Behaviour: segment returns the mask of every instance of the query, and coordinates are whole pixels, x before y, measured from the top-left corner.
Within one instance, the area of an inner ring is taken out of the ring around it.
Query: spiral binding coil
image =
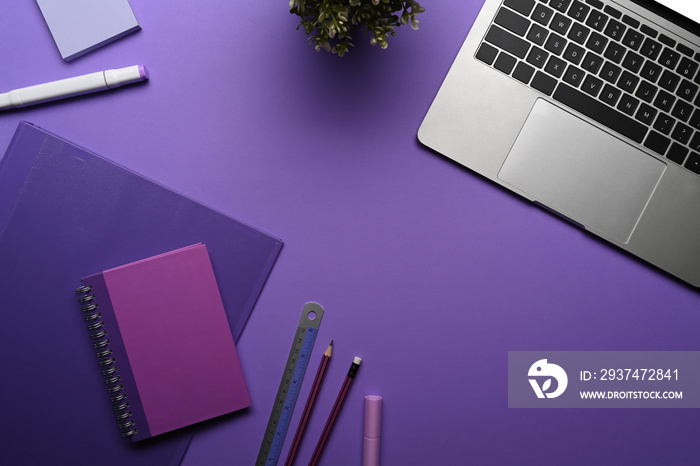
[[[88,324],[87,328],[90,332],[90,339],[95,341],[93,345],[109,396],[122,437],[129,437],[134,435],[138,432],[135,421],[131,418],[133,413],[128,409],[130,405],[124,391],[124,386],[120,382],[122,377],[116,373],[119,371],[115,358],[111,356],[113,352],[110,346],[110,341],[107,337],[107,332],[104,328],[104,323],[101,319],[102,315],[98,310],[99,306],[95,301],[95,294],[89,294],[92,289],[91,285],[83,285],[76,289],[76,293],[84,295],[78,299],[82,305],[81,309],[85,320]]]

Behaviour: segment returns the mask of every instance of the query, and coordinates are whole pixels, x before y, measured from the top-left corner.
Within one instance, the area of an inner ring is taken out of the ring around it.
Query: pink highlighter
[[[365,397],[364,441],[363,454],[363,466],[379,466],[380,462],[381,419],[382,415],[382,397],[370,395]]]

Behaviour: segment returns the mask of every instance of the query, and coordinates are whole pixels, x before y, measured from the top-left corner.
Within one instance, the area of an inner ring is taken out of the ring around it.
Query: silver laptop
[[[487,0],[418,131],[419,140],[430,148],[576,224],[696,287],[700,286],[700,54],[700,2],[685,0]]]

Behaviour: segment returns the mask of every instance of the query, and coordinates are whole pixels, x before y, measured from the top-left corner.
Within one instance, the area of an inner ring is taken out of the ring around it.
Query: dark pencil
[[[322,434],[317,444],[308,466],[313,466],[317,465],[322,451],[333,428],[335,422],[341,409],[353,380],[359,368],[361,362],[361,358],[355,357],[349,371],[338,395],[330,415],[323,430]]]
[[[288,456],[284,466],[292,466],[299,448],[310,416],[312,411],[324,377],[332,352],[333,341],[331,341],[321,360],[308,398]]]

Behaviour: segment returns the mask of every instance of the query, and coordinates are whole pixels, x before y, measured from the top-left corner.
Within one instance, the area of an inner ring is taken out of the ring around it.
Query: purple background
[[[327,309],[283,452],[287,452],[320,357],[331,339],[335,340],[333,357],[298,458],[300,465],[308,460],[354,355],[364,360],[322,459],[322,464],[361,465],[363,397],[371,393],[384,396],[382,455],[385,465],[472,464],[676,464],[700,462],[695,409],[565,410],[507,409],[507,351],[546,350],[698,350],[699,293],[421,147],[415,137],[419,125],[480,7],[481,1],[426,0],[419,31],[401,27],[387,50],[371,47],[360,33],[355,48],[343,59],[313,50],[288,11],[288,1],[199,0],[131,0],[143,30],[69,63],[62,61],[36,4],[26,0],[5,0],[0,7],[0,91],[111,68],[145,63],[152,77],[148,83],[76,99],[0,114],[0,146],[3,152],[21,119],[28,120],[198,200],[280,236],[286,243],[237,347],[254,406],[244,414],[207,425],[195,436],[184,465],[254,464],[303,304],[315,300]]]

